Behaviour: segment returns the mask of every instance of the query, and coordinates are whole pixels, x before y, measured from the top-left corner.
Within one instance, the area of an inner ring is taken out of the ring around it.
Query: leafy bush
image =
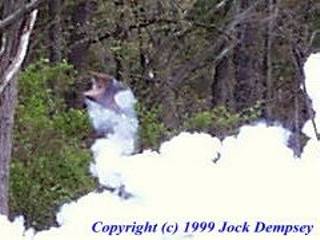
[[[64,98],[66,92],[74,81],[74,72],[70,65],[63,63],[51,66],[45,60],[29,66],[22,74],[19,80],[19,101],[16,114],[16,123],[14,131],[14,152],[11,166],[10,189],[10,207],[12,216],[23,214],[26,218],[28,226],[32,226],[38,229],[43,229],[55,223],[55,213],[58,206],[93,189],[95,184],[88,172],[88,165],[91,157],[83,141],[89,133],[90,127],[87,115],[83,110],[68,108],[65,103]]]
[[[161,107],[153,107],[149,110],[144,106],[140,104],[137,104],[136,109],[138,113],[139,121],[139,133],[140,145],[144,148],[157,148],[159,145],[164,136],[167,134],[167,130],[164,124],[161,122],[160,117]]]
[[[194,114],[185,122],[184,128],[188,130],[210,132],[210,133],[220,137],[235,133],[238,127],[246,123],[257,120],[261,115],[260,107],[260,103],[257,103],[256,105],[243,111],[240,113],[233,113],[228,110],[223,106],[219,106],[209,111],[205,111]]]
[[[161,120],[161,107],[153,107],[149,109],[140,104],[137,105],[137,109],[139,118],[140,126],[139,137],[141,145],[144,148],[149,147],[155,149],[159,147],[160,143],[182,131],[190,131],[207,132],[215,136],[224,137],[231,134],[235,134],[240,126],[258,120],[261,115],[261,103],[257,102],[254,106],[246,109],[239,113],[234,113],[230,111],[223,106],[219,106],[210,110],[191,114],[178,129],[168,130],[165,125]]]

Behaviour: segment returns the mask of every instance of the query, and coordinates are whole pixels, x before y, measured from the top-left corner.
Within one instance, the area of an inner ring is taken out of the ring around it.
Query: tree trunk
[[[16,77],[26,55],[30,36],[37,14],[37,10],[34,10],[30,15],[23,19],[17,18],[14,24],[7,28],[1,37],[6,39],[2,41],[0,60],[0,214],[8,215],[8,196],[9,174],[9,170],[12,148],[12,132],[14,121],[15,106],[17,99],[17,82]],[[3,18],[8,17],[15,10],[20,8],[24,5],[24,0],[5,0],[3,6]]]
[[[236,111],[241,111],[254,105],[257,101],[262,99],[264,90],[263,83],[262,62],[263,56],[259,50],[261,49],[263,44],[261,31],[257,27],[254,21],[248,19],[237,26],[237,35],[238,43],[234,50],[234,57],[235,81],[236,81],[234,94]],[[241,0],[238,4],[238,15],[250,8],[255,1],[249,0]]]
[[[61,30],[61,4],[62,4],[61,0],[50,0],[48,3],[48,9],[49,15],[51,19],[51,24],[48,32],[50,44],[49,42],[49,58],[51,63],[56,63],[61,61],[62,59],[62,44],[61,40],[62,35]]]
[[[1,97],[0,102],[0,114],[1,112],[0,121],[0,181],[0,214],[8,215],[8,196],[9,174],[9,166],[11,157],[12,147],[12,132],[14,121],[14,111],[16,103],[17,96],[16,85],[16,77],[14,77],[4,91]]]
[[[163,84],[161,91],[162,91],[162,102],[161,102],[164,109],[163,110],[162,119],[166,127],[173,130],[178,128],[179,124],[178,114],[176,101],[177,101],[176,93],[175,92],[172,77],[170,77],[167,81],[167,82]]]
[[[265,95],[264,99],[269,103],[267,105],[266,103],[265,116],[267,119],[271,119],[272,115],[272,105],[270,102],[273,96],[272,88],[273,86],[273,81],[272,50],[274,26],[274,25],[276,18],[276,0],[268,0],[267,5],[267,9],[269,17],[269,21],[267,25],[265,40],[265,60],[266,82],[266,88]]]
[[[212,92],[212,105],[213,107],[220,106],[226,106],[229,110],[234,110],[234,101],[233,97],[234,93],[234,78],[233,65],[231,60],[229,56],[226,56],[221,59],[214,68],[214,74],[213,78],[214,78],[213,82],[211,86]]]
[[[72,46],[68,55],[68,58],[71,64],[73,64],[77,70],[81,70],[85,69],[88,63],[87,61],[88,57],[90,43],[87,41],[80,41],[86,38],[89,34],[90,22],[94,12],[95,12],[97,6],[96,1],[92,0],[88,0],[86,1],[82,1],[76,5],[73,11],[72,16],[72,23],[74,27],[73,31],[71,33],[71,40]]]

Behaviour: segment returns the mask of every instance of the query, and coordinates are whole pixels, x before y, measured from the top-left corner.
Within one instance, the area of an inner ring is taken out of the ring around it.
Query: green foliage
[[[137,104],[136,111],[137,109],[139,120],[139,136],[140,142],[144,149],[145,148],[157,148],[159,145],[162,139],[167,133],[168,132],[164,124],[161,122],[160,117],[161,107],[153,107],[149,110],[144,106],[140,104]]]
[[[161,120],[161,115],[162,111],[161,107],[153,107],[148,109],[140,104],[137,105],[137,109],[140,123],[140,132],[139,130],[140,141],[143,148],[150,147],[154,149],[158,148],[161,142],[165,139],[182,131],[192,131],[207,132],[219,137],[224,137],[231,134],[235,134],[240,126],[258,120],[261,116],[261,103],[257,102],[254,106],[246,109],[239,113],[234,113],[230,111],[224,106],[219,106],[210,110],[195,113],[186,119],[180,128],[169,131]]]
[[[84,141],[89,132],[90,127],[87,115],[83,110],[68,108],[65,103],[64,98],[65,92],[69,89],[74,79],[74,73],[71,66],[65,63],[58,64],[54,66],[49,65],[45,60],[31,65],[24,71],[19,80],[20,85],[19,100],[16,116],[16,124],[14,134],[14,154],[11,166],[10,189],[10,206],[12,215],[22,214],[26,216],[27,224],[41,230],[55,223],[55,212],[58,206],[91,190],[96,185],[88,173],[88,164],[91,158]]]
[[[226,15],[230,8],[233,3],[233,2],[229,0],[225,1],[225,3],[222,8],[217,8],[217,5],[218,7],[220,1],[214,0],[198,0],[196,2],[191,10],[191,13],[192,19],[198,22],[202,22],[208,24],[216,24],[214,25],[220,24],[226,21],[227,19]]]
[[[240,113],[233,113],[231,112],[223,106],[219,106],[209,111],[205,111],[194,114],[185,122],[184,127],[185,129],[195,131],[202,131],[209,132],[217,136],[225,136],[234,133],[240,125],[254,121],[258,119],[261,115],[260,107],[261,103],[257,103],[256,105],[243,111]]]
[[[209,128],[212,124],[213,118],[213,113],[210,111],[204,111],[195,114],[187,120],[186,125],[185,125],[187,129],[191,129],[198,130],[205,128]]]
[[[257,101],[254,105],[246,109],[242,110],[240,114],[241,124],[247,124],[253,121],[255,121],[261,118],[262,112],[262,103],[259,101]]]

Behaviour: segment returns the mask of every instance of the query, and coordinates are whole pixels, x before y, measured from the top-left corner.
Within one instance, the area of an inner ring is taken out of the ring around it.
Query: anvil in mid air
[[[135,110],[135,106],[136,100],[130,88],[118,81],[113,77],[103,73],[91,72],[92,80],[92,86],[90,90],[83,93],[86,98],[86,102],[89,115],[93,126],[97,133],[100,135],[116,134],[118,138],[121,136],[121,138],[135,139],[136,131],[137,133],[138,123],[137,116]]]
[[[102,106],[110,110],[114,111],[118,113],[122,112],[121,106],[120,105],[117,101],[117,96],[118,94],[123,92],[124,91],[128,91],[128,88],[124,86],[121,82],[118,81],[113,77],[109,75],[103,73],[91,72],[92,78],[92,88],[84,93],[84,96],[90,100],[101,105]]]

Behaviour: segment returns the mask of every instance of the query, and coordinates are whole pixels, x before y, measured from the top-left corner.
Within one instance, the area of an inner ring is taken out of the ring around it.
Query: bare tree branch
[[[39,7],[39,5],[48,0],[35,0],[31,2],[18,9],[14,12],[1,21],[0,19],[0,32],[7,28],[13,24],[20,18],[27,14],[31,13],[34,10]]]
[[[320,35],[320,30],[315,30],[317,31],[312,32],[309,42],[309,48],[311,49],[315,39],[317,36],[318,35]]]
[[[7,35],[4,33],[2,36],[1,40],[1,44],[0,45],[1,45],[0,52],[0,59],[1,57],[5,51],[5,48],[7,39]]]
[[[12,61],[8,68],[4,73],[4,78],[2,83],[0,86],[0,95],[2,94],[6,87],[14,77],[17,73],[21,67],[21,66],[26,55],[30,37],[33,28],[36,20],[38,10],[33,10],[33,11],[30,15],[30,17],[26,22],[24,27],[23,27],[19,44],[15,58]]]
[[[299,45],[293,42],[291,42],[293,55],[294,59],[294,62],[299,74],[303,77],[303,79],[301,83],[303,94],[304,92],[305,102],[307,107],[308,115],[310,116],[313,129],[317,140],[320,141],[320,135],[315,121],[315,117],[313,113],[312,112],[312,106],[310,102],[309,102],[307,90],[305,82],[305,76],[303,68],[303,64],[305,63],[307,54],[299,47]]]

